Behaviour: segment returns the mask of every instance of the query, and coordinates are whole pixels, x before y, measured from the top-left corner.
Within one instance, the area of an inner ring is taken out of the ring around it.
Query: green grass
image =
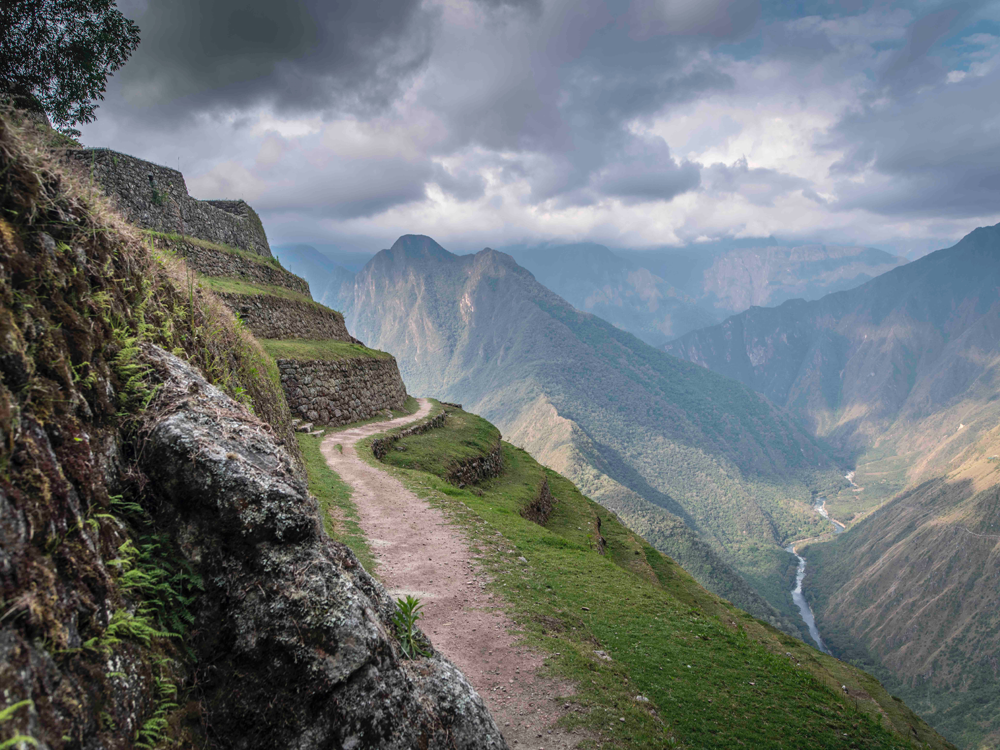
[[[144,235],[173,242],[185,242],[196,246],[240,256],[255,263],[272,266],[286,270],[281,265],[277,258],[259,255],[222,243],[218,243],[178,233],[170,233],[146,229],[142,230]]]
[[[326,360],[331,361],[356,358],[366,358],[385,359],[391,356],[387,353],[371,349],[359,344],[326,339],[322,340],[309,340],[305,339],[289,340],[259,339],[262,346],[274,359],[319,360]]]
[[[505,475],[463,491],[444,481],[444,470],[458,457],[467,455],[476,437],[490,433],[477,417],[455,414],[443,428],[400,440],[407,450],[391,453],[393,465],[406,462],[435,469],[435,474],[395,465],[385,467],[465,530],[480,561],[492,576],[491,591],[505,601],[526,642],[544,653],[547,672],[578,686],[570,700],[577,708],[564,722],[586,727],[601,747],[628,748],[907,748],[911,744],[884,726],[875,702],[850,700],[838,689],[841,684],[876,697],[891,720],[905,733],[911,724],[922,739],[937,747],[946,747],[917,717],[895,701],[870,676],[834,660],[760,622],[703,589],[688,574],[628,530],[613,514],[584,497],[568,480],[536,463],[526,452],[504,443]],[[558,502],[545,528],[522,518],[519,511],[533,499],[544,476]],[[358,445],[359,455],[374,463],[368,440]],[[596,650],[607,652],[613,661],[601,660]]]
[[[320,445],[324,436],[296,433],[308,477],[308,488],[319,503],[324,529],[329,537],[348,545],[354,552],[367,571],[374,571],[375,562],[367,541],[359,525],[359,518],[356,507],[351,500],[351,489],[328,465],[320,450]]]
[[[225,277],[214,277],[199,275],[199,283],[215,292],[232,294],[273,296],[301,302],[322,310],[328,311],[333,314],[341,314],[314,301],[310,296],[277,286],[260,284],[253,284],[237,279]]]
[[[397,467],[427,472],[445,477],[463,461],[488,455],[500,440],[500,431],[487,421],[466,412],[448,408],[448,430],[432,430],[396,444],[386,457],[385,462]]]

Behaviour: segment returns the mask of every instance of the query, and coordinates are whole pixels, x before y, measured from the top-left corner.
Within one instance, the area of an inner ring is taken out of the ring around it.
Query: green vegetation
[[[270,285],[252,284],[242,280],[223,277],[215,277],[200,275],[198,280],[201,285],[215,292],[252,296],[257,295],[278,297],[304,303],[316,308],[338,315],[341,314],[314,301],[310,296],[281,287]]]
[[[998,492],[991,458],[1000,448],[996,432],[948,478],[927,482],[897,497],[831,542],[810,545],[801,552],[810,561],[804,590],[817,615],[825,642],[836,654],[874,674],[947,738],[970,750],[993,748],[1000,737],[1000,697],[993,657],[1000,649],[1000,592],[996,585],[996,546],[1000,536]],[[976,492],[973,477],[988,489]]]
[[[33,738],[16,732],[13,736],[5,739],[0,739],[0,750],[10,750],[19,746],[29,745],[33,747],[38,747],[38,742]],[[31,708],[34,703],[30,700],[22,700],[6,707],[0,711],[0,728],[2,728],[14,719],[15,714],[23,708]]]
[[[415,659],[422,656],[428,656],[432,653],[423,642],[416,628],[421,615],[422,605],[417,598],[407,594],[405,599],[401,598],[397,599],[396,603],[398,610],[393,616],[393,622],[396,628],[401,647],[408,659]]]
[[[322,454],[320,446],[325,436],[296,433],[308,478],[308,491],[317,499],[324,528],[328,536],[349,546],[367,571],[374,571],[375,562],[366,538],[360,528],[357,510],[351,500],[351,488],[330,468]]]
[[[85,3],[68,0],[6,0],[0,8],[0,95],[20,107],[44,112],[59,129],[70,135],[80,136],[72,126],[94,121],[97,100],[104,99],[107,77],[123,66],[139,45],[139,27],[122,14],[113,0],[89,0]]]
[[[187,235],[145,229],[141,232],[148,237],[165,241],[165,244],[180,242],[235,255],[254,263],[282,268],[277,258],[264,256],[225,244],[205,240]]]
[[[505,474],[476,486],[460,489],[445,480],[447,466],[470,451],[470,437],[490,434],[490,426],[478,417],[451,410],[444,427],[399,440],[404,451],[390,451],[388,468],[411,489],[445,511],[467,533],[482,564],[492,576],[491,591],[506,601],[527,643],[543,651],[548,672],[577,686],[571,700],[579,709],[565,721],[588,728],[602,747],[645,749],[655,747],[909,748],[909,735],[940,749],[948,745],[902,704],[892,699],[871,676],[831,658],[760,622],[703,589],[684,570],[627,529],[614,514],[583,496],[567,479],[539,465],[525,451],[503,443]],[[544,478],[557,502],[544,528],[521,517],[520,511],[533,501]],[[434,467],[435,474],[398,465],[409,456],[420,456],[420,466]],[[375,462],[364,442],[358,453]]]
[[[500,441],[500,431],[487,421],[466,412],[448,408],[448,430],[431,430],[415,439],[397,443],[385,458],[385,462],[401,468],[422,471],[445,477],[463,461],[487,455]]]
[[[384,359],[392,356],[384,352],[371,349],[359,344],[328,339],[318,340],[297,339],[292,340],[261,339],[260,342],[269,355],[275,359],[318,360],[332,361],[356,358],[365,358]]]
[[[356,285],[355,334],[397,356],[409,387],[457,402],[495,423],[509,441],[527,449],[541,462],[570,478],[588,495],[615,512],[653,544],[696,574],[705,586],[789,633],[800,633],[800,618],[790,596],[795,560],[782,549],[791,540],[814,536],[827,524],[812,508],[813,492],[827,492],[846,483],[824,445],[751,389],[653,348],[599,318],[579,312],[547,290],[503,254],[485,251],[473,256],[453,256],[428,238],[402,237],[390,252],[394,265],[406,262],[405,273],[390,272],[379,256],[360,274]]]
[[[284,437],[293,456],[298,450],[275,362],[211,292],[196,293],[196,278],[179,258],[154,253],[118,217],[107,212],[105,201],[74,182],[49,158],[46,145],[0,116],[0,331],[4,340],[0,400],[0,493],[34,529],[19,553],[16,579],[5,593],[3,629],[33,648],[44,648],[67,674],[86,675],[88,707],[65,679],[60,684],[65,696],[35,695],[40,715],[49,716],[69,705],[83,712],[103,703],[113,715],[119,696],[158,686],[157,704],[136,703],[131,718],[138,722],[136,743],[159,744],[168,721],[172,737],[184,739],[188,730],[168,719],[194,667],[194,656],[184,643],[193,604],[202,589],[198,576],[178,562],[184,558],[145,510],[151,501],[142,477],[132,474],[147,408],[156,407],[156,377],[143,352],[156,345],[190,362],[212,383],[246,405]],[[116,718],[101,710],[100,731],[115,731],[125,709]],[[125,499],[110,496],[105,477],[119,477]],[[130,664],[127,686],[108,663]],[[114,468],[101,467],[105,455]]]

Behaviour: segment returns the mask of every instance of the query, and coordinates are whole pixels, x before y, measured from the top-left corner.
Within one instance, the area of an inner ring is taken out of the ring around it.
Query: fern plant
[[[29,745],[34,747],[38,747],[38,742],[33,738],[29,736],[18,734],[6,740],[0,740],[0,750],[8,750],[17,747],[23,747]],[[0,711],[0,726],[2,726],[10,721],[15,713],[22,708],[34,706],[32,700],[23,700],[7,707]]]
[[[405,599],[401,598],[397,599],[398,610],[393,616],[393,622],[396,628],[402,650],[408,659],[430,656],[430,652],[423,644],[416,630],[416,623],[422,616],[421,611],[422,605],[418,599],[408,594]]]

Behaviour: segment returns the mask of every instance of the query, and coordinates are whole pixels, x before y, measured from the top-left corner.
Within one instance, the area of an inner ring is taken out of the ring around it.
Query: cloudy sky
[[[977,226],[1000,222],[1000,1],[955,3],[846,0],[365,0],[119,0],[120,8],[142,28],[143,44],[112,81],[96,122],[83,128],[84,143],[110,147],[182,170],[195,197],[243,197],[260,212],[273,244],[297,241],[377,252],[403,233],[428,233],[454,252],[542,240],[594,240],[616,247],[656,247],[714,239],[777,236],[788,240],[865,244],[915,254],[946,245]]]

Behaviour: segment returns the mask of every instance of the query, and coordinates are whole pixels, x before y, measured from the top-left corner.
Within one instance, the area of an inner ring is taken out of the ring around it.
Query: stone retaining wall
[[[99,184],[129,221],[143,228],[198,237],[205,240],[227,244],[264,257],[271,257],[271,251],[260,219],[250,206],[243,201],[203,201],[192,198],[188,193],[183,175],[179,171],[107,149],[91,148],[66,150],[66,156],[85,170],[86,176]]]
[[[270,262],[258,261],[228,251],[205,247],[182,240],[175,240],[158,237],[153,237],[154,245],[159,248],[168,249],[181,255],[192,268],[206,276],[241,279],[252,283],[276,286],[311,297],[308,284],[305,280]]]
[[[323,340],[330,339],[348,342],[356,341],[349,334],[342,316],[339,312],[302,301],[263,294],[244,294],[216,292],[217,296],[235,311],[256,337],[268,339],[304,339]]]
[[[476,484],[482,481],[502,475],[504,469],[502,457],[502,444],[499,440],[488,455],[481,457],[462,461],[448,473],[447,481],[460,486]]]
[[[403,438],[423,433],[443,426],[448,416],[447,411],[442,413],[430,419],[391,435],[373,440],[371,444],[371,450],[376,459],[383,460],[393,445]]]
[[[540,525],[545,525],[554,509],[555,499],[551,493],[546,477],[543,481],[536,496],[532,502],[520,511],[520,515],[528,520]]]
[[[384,410],[402,408],[408,398],[395,358],[364,358],[360,357],[334,361],[277,359],[277,363],[288,402],[294,415],[317,425],[337,426],[371,418]]]

